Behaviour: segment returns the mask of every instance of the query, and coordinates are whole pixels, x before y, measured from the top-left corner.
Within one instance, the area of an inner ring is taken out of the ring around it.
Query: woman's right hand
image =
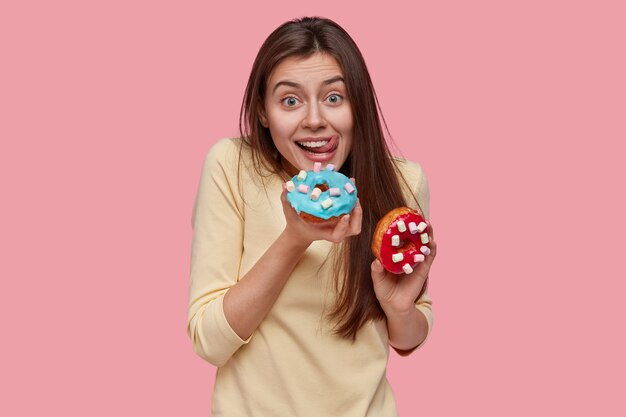
[[[300,217],[296,211],[291,206],[287,199],[287,189],[285,184],[283,184],[281,195],[281,201],[286,221],[285,233],[296,241],[304,243],[308,246],[314,241],[319,240],[324,240],[336,243],[340,243],[347,237],[359,234],[361,230],[362,218],[362,210],[358,198],[356,204],[351,213],[343,216],[339,219],[322,223],[315,223],[307,221]]]

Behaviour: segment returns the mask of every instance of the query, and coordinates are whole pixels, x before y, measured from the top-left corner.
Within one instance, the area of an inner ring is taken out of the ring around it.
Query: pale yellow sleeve
[[[418,202],[424,213],[424,217],[428,220],[430,212],[429,208],[430,198],[430,193],[427,178],[422,168],[419,164],[414,164],[418,177],[416,195]],[[427,336],[421,344],[416,349],[423,346],[431,331],[433,323],[432,301],[426,291],[415,303],[417,309],[425,315],[428,323],[428,332]]]
[[[430,193],[427,178],[420,164],[407,160],[403,160],[400,166],[401,171],[408,184],[409,190],[405,189],[405,197],[410,207],[417,208],[415,201],[416,198],[420,208],[423,212],[425,219],[429,218],[429,214]]]
[[[231,140],[222,140],[214,145],[208,153],[204,162],[192,216],[192,226],[193,230],[191,259],[187,331],[194,350],[200,357],[217,366],[223,365],[237,349],[249,341],[241,339],[234,331],[227,321],[223,310],[223,295],[238,281],[240,264],[243,250],[243,205],[237,182],[237,145]]]
[[[428,325],[428,331],[426,337],[423,342],[414,349],[416,349],[424,345],[430,334],[433,324],[432,301],[430,297],[426,290],[416,302],[415,305],[418,310],[423,313],[426,318]]]

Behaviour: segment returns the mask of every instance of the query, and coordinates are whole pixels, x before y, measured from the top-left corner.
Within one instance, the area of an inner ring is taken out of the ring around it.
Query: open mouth
[[[338,141],[336,135],[329,138],[309,139],[302,140],[295,142],[299,147],[307,152],[314,154],[322,154],[332,152],[338,147]]]

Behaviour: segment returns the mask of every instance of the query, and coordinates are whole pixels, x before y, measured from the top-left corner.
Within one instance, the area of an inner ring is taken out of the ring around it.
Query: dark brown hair
[[[256,171],[261,175],[263,170],[285,176],[279,153],[274,145],[269,129],[262,126],[258,116],[265,97],[267,81],[273,69],[285,58],[294,56],[305,58],[316,53],[325,53],[333,56],[341,67],[354,119],[352,136],[355,140],[349,155],[341,170],[346,176],[355,177],[363,213],[362,231],[359,235],[348,238],[342,243],[334,257],[334,267],[338,277],[336,281],[337,301],[329,316],[336,323],[335,332],[346,338],[354,339],[359,328],[369,320],[384,319],[384,313],[374,293],[371,275],[371,239],[378,220],[394,208],[407,205],[399,182],[404,180],[394,163],[385,139],[382,127],[384,121],[365,62],[356,44],[344,29],[329,19],[314,17],[306,17],[284,23],[273,32],[262,45],[254,62],[245,93],[240,115],[240,131],[244,144],[251,148]]]

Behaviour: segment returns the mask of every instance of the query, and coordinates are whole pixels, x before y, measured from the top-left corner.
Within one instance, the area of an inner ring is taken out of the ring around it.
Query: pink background
[[[398,148],[407,157],[421,162],[429,176],[432,195],[431,213],[440,254],[433,269],[430,291],[435,303],[435,327],[427,346],[408,358],[391,357],[389,369],[401,416],[625,415],[624,260],[624,141],[626,137],[626,13],[620,1],[441,1],[402,6],[389,1],[372,7],[356,1],[261,2],[256,5],[234,0],[213,5],[197,1],[13,1],[0,5],[0,161],[1,207],[0,315],[2,334],[0,414],[26,416],[209,415],[214,368],[194,355],[185,332],[192,207],[204,154],[218,138],[236,134],[239,107],[252,61],[263,39],[284,20],[304,15],[326,15],[344,26],[359,44],[371,71],[383,111]]]

